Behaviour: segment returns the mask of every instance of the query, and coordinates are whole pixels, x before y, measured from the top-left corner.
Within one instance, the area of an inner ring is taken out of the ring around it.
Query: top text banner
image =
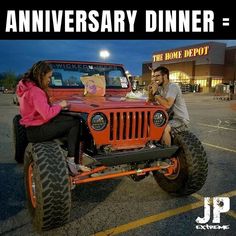
[[[91,39],[95,38],[100,39],[164,39],[181,38],[189,39],[193,38],[224,39],[232,39],[236,38],[235,25],[235,21],[230,13],[224,14],[220,11],[208,9],[194,10],[187,9],[183,10],[163,9],[143,10],[128,9],[124,10],[91,10],[75,9],[59,10],[55,9],[41,10],[33,9],[29,10],[19,9],[21,10],[8,9],[4,10],[0,10],[0,27],[1,38],[10,39],[12,38],[27,39],[49,38],[56,39],[60,38]]]

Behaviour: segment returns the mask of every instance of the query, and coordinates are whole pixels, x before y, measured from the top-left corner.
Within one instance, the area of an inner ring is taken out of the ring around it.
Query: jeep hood
[[[141,108],[150,108],[157,107],[157,105],[152,103],[146,102],[147,101],[142,98],[143,99],[133,99],[120,96],[96,97],[83,97],[75,95],[71,97],[67,99],[67,100],[70,105],[69,110],[75,112],[84,112],[89,113],[93,111],[104,109],[116,109]],[[163,110],[163,106],[161,106],[162,108]]]

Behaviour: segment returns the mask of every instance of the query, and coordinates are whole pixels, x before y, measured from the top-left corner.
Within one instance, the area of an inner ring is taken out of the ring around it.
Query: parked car
[[[14,94],[15,92],[15,90],[13,89],[4,89],[3,92],[5,94]]]
[[[208,165],[205,151],[201,143],[195,135],[189,131],[178,133],[172,136],[172,145],[168,147],[162,145],[160,141],[169,118],[165,107],[147,102],[143,99],[126,98],[126,94],[131,92],[131,85],[126,75],[123,65],[119,64],[73,61],[48,61],[52,66],[54,71],[48,93],[52,103],[56,103],[65,98],[70,105],[69,109],[63,113],[77,118],[80,125],[79,139],[76,162],[80,164],[88,163],[92,171],[80,173],[76,176],[70,176],[65,160],[66,144],[63,140],[38,143],[28,143],[24,126],[19,125],[20,115],[15,116],[13,122],[14,130],[15,158],[18,163],[24,162],[24,171],[26,191],[28,206],[34,225],[38,231],[48,230],[62,225],[70,220],[71,200],[71,190],[77,185],[120,177],[129,176],[135,181],[141,181],[151,173],[157,183],[168,193],[179,196],[189,195],[201,189],[206,181]],[[84,76],[91,76],[91,80],[96,81],[96,77],[104,77],[106,82],[106,92],[104,96],[93,97],[84,95],[84,87],[80,80]],[[120,80],[120,85],[113,86],[110,80]]]

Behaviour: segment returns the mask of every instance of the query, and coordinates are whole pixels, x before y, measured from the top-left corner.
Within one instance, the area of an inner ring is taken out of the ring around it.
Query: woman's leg
[[[38,126],[26,128],[27,135],[29,142],[41,142],[48,141],[66,136],[68,137],[68,156],[75,156],[75,150],[78,137],[79,125],[79,120],[75,119],[74,117],[68,116],[58,115],[58,116],[54,118],[49,122],[40,126]]]
[[[78,144],[79,140],[78,136],[79,134],[79,125],[75,125],[77,126],[74,126],[70,129],[67,138],[68,136],[68,156],[71,157],[75,157],[76,153],[76,146],[80,144]]]
[[[79,127],[80,123],[79,120],[69,116],[58,115],[58,116],[53,119],[49,122],[45,124],[40,126],[27,128],[27,134],[29,142],[41,142],[48,141],[65,136],[67,136],[68,150],[68,156],[67,161],[70,172],[73,175],[77,175],[78,173],[77,167],[75,163],[75,161],[76,147],[79,141]],[[90,168],[87,167],[83,165],[78,165],[78,169],[82,171],[90,171]]]

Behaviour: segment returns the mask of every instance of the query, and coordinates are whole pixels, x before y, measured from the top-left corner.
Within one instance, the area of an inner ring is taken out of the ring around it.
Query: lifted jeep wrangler
[[[131,90],[131,86],[122,65],[116,64],[66,61],[48,61],[54,69],[49,91],[49,95],[52,102],[57,102],[65,98],[70,105],[69,109],[63,113],[77,118],[80,124],[79,141],[77,151],[76,162],[90,167],[91,171],[81,173],[74,177],[70,176],[65,159],[66,155],[67,144],[63,140],[53,140],[49,142],[37,143],[28,143],[24,127],[19,124],[20,115],[16,115],[13,121],[15,146],[15,158],[18,163],[24,162],[25,184],[29,208],[34,224],[39,231],[51,229],[62,225],[69,220],[71,204],[71,191],[75,185],[125,176],[129,176],[135,181],[140,181],[151,173],[154,178],[161,188],[171,194],[180,196],[189,195],[201,189],[206,179],[208,166],[205,152],[201,143],[194,134],[188,131],[181,132],[172,136],[172,147],[163,147],[160,142],[164,130],[168,121],[168,113],[164,107],[141,99],[130,99],[125,96]],[[84,96],[84,87],[81,81],[82,76],[103,75],[106,80],[106,94],[102,97],[94,97]]]

